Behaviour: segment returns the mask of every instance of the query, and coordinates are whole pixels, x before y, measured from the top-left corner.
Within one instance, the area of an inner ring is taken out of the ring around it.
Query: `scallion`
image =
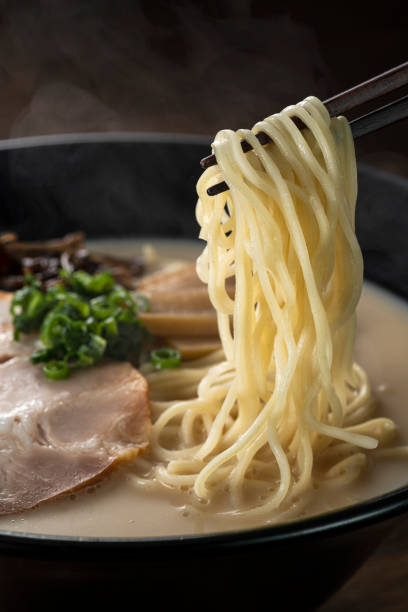
[[[50,361],[43,366],[43,370],[47,378],[51,380],[60,380],[68,378],[70,375],[70,369],[68,365],[65,361]]]
[[[139,295],[134,299],[129,291],[116,283],[110,274],[104,273],[93,276],[81,270],[71,274],[64,272],[61,276],[61,284],[43,291],[34,277],[27,277],[24,287],[15,294],[11,304],[10,311],[13,318],[15,339],[19,340],[22,333],[39,332],[42,347],[31,355],[32,364],[43,364],[45,374],[49,379],[58,380],[68,377],[73,370],[94,365],[106,357],[121,360],[128,360],[138,365],[142,351],[147,351],[153,340],[138,316],[138,312],[149,308],[147,299]]]
[[[154,366],[158,369],[171,369],[179,367],[181,360],[181,355],[179,351],[175,349],[169,348],[161,348],[151,351],[151,361]]]

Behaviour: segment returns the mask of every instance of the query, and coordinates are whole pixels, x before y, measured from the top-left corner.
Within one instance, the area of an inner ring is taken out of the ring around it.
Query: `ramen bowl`
[[[264,604],[278,609],[313,610],[330,596],[357,570],[408,511],[408,487],[338,510],[284,524],[215,534],[138,538],[72,537],[0,531],[0,607],[2,611],[86,609],[85,602],[97,611],[119,606],[153,605],[157,609],[173,606],[179,609],[212,608],[244,609]],[[195,183],[200,173],[199,160],[209,153],[209,142],[205,137],[141,134],[89,134],[12,140],[0,144],[1,205],[0,228],[15,231],[21,239],[47,239],[80,229],[90,238],[196,238],[198,228],[194,217]],[[408,277],[406,273],[408,214],[408,182],[362,165],[359,169],[359,199],[357,209],[357,231],[365,259],[366,277],[404,298],[408,298]]]

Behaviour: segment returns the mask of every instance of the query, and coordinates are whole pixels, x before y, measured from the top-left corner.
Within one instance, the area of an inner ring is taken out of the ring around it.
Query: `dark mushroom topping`
[[[19,241],[17,235],[12,233],[5,233],[0,235],[0,290],[14,291],[22,287],[24,282],[24,276],[28,274],[36,278],[44,288],[59,282],[59,272],[63,269],[70,273],[80,269],[92,274],[103,272],[109,272],[117,282],[129,289],[135,288],[135,280],[143,274],[145,268],[145,264],[142,256],[127,258],[90,252],[84,245],[85,234],[81,232],[75,232],[56,239],[44,241]]]

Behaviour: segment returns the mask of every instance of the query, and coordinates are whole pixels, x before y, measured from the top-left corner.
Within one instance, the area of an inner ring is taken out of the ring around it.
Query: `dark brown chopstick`
[[[357,85],[328,99],[324,103],[332,117],[343,114],[366,103],[377,99],[384,95],[395,91],[408,84],[408,61]]]
[[[355,138],[377,131],[379,129],[398,122],[408,117],[408,95],[401,98],[379,108],[356,119],[351,121],[350,125],[354,139]]]
[[[408,61],[375,77],[324,101],[325,105],[331,116],[343,114],[367,102],[376,100],[382,96],[397,90],[408,84]],[[351,127],[354,138],[367,134],[408,117],[408,95],[349,122]],[[212,196],[229,189],[225,181],[208,188],[207,193]],[[209,155],[201,160],[200,164],[204,169],[217,164],[215,155]],[[261,132],[257,134],[257,138],[262,145],[268,144],[271,140],[267,134]],[[241,146],[244,153],[253,149],[247,141],[242,141]]]

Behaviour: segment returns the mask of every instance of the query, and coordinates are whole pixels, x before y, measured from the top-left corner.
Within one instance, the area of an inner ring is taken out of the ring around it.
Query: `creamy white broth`
[[[165,489],[142,489],[135,484],[133,475],[138,466],[137,460],[135,465],[131,464],[117,468],[98,483],[87,487],[80,491],[40,505],[23,513],[0,517],[0,530],[71,536],[140,537],[164,536],[232,530],[265,523],[264,519],[227,518],[189,509],[190,498],[188,493]],[[408,361],[408,306],[401,300],[366,282],[358,309],[358,327],[356,358],[367,371],[377,403],[377,413],[395,420],[399,427],[397,445],[408,444],[408,377],[405,372]],[[358,480],[348,487],[316,489],[307,510],[308,515],[324,512],[377,496],[408,483],[408,453],[406,459],[374,459],[374,455]],[[172,261],[196,256],[202,247],[203,242],[169,241],[150,241],[161,256],[166,256]],[[136,248],[133,241],[98,243],[95,248],[120,255],[130,254]]]

